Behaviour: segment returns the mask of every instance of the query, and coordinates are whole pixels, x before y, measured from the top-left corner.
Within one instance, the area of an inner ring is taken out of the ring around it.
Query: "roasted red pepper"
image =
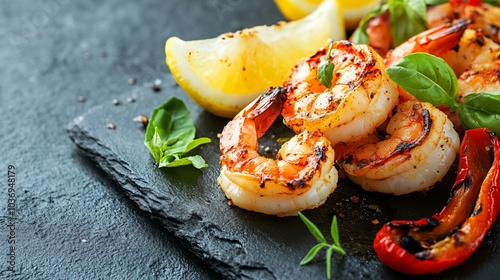
[[[465,4],[474,6],[478,6],[482,5],[482,0],[450,0],[451,3],[456,5]]]
[[[413,221],[393,221],[385,224],[376,236],[373,245],[376,252],[381,261],[393,269],[406,274],[424,274],[437,273],[458,265],[463,262],[476,250],[498,215],[500,207],[500,141],[496,134],[486,129],[481,128],[466,131],[461,148],[457,178],[451,190],[449,200],[440,213],[424,219]]]

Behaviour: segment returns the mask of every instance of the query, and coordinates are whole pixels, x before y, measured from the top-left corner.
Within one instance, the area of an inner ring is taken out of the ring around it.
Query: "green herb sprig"
[[[321,61],[318,67],[317,76],[318,79],[322,85],[328,88],[332,87],[333,71],[335,67],[335,66],[331,60],[330,61],[333,43],[330,39],[329,43],[329,47],[324,60]]]
[[[330,230],[330,234],[333,240],[333,244],[329,244],[321,232],[316,225],[309,220],[306,216],[299,212],[298,214],[301,219],[307,227],[313,236],[319,243],[310,249],[306,256],[301,260],[300,265],[305,265],[312,261],[317,254],[321,249],[326,247],[326,271],[328,279],[332,278],[331,277],[331,264],[332,254],[334,251],[341,255],[345,255],[345,251],[341,246],[339,236],[336,216],[334,216],[332,222]]]
[[[154,109],[150,120],[146,129],[145,139],[144,143],[148,148],[158,164],[158,167],[175,167],[187,165],[192,165],[196,168],[200,169],[208,166],[205,161],[200,155],[188,156],[187,153],[202,144],[210,143],[212,139],[205,137],[195,139],[196,129],[192,120],[191,115],[182,100],[173,97],[168,101]]]
[[[448,64],[440,58],[426,53],[414,53],[404,57],[397,63],[390,67],[386,70],[390,78],[395,82],[403,89],[421,101],[428,102],[437,107],[443,105],[449,107],[451,112],[458,111],[458,115],[461,123],[468,129],[474,128],[485,127],[500,135],[500,91],[495,93],[472,93],[465,96],[460,103],[458,99],[458,81],[456,75]]]

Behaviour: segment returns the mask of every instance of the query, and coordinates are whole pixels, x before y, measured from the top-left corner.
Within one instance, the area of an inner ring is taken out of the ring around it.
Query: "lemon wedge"
[[[297,20],[302,18],[308,15],[314,11],[324,0],[275,0],[276,5],[285,18],[289,20]]]
[[[335,1],[327,1],[322,4],[312,13],[300,20],[288,22],[281,22],[271,26],[259,26],[231,33],[227,33],[211,39],[188,41],[184,41],[176,37],[170,37],[165,44],[166,62],[173,76],[177,82],[196,103],[211,113],[223,117],[232,117],[258,96],[266,91],[272,86],[279,86],[287,79],[292,68],[298,59],[312,55],[330,39],[336,40],[345,39],[345,30],[341,13]]]
[[[338,0],[341,6],[346,28],[350,30],[354,30],[357,26],[359,22],[365,15],[376,7],[380,5],[380,0]]]
[[[323,1],[333,1],[338,3],[342,10],[342,13],[345,21],[345,25],[347,29],[351,30],[355,29],[361,18],[367,13],[380,4],[380,0],[275,0],[276,5],[282,14],[289,20],[296,20],[305,17],[315,10]]]

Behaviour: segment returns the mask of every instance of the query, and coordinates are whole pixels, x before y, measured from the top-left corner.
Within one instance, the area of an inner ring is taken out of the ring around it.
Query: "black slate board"
[[[228,120],[211,115],[195,105],[168,75],[159,94],[141,90],[134,103],[123,102],[117,106],[107,104],[94,108],[68,125],[69,136],[78,147],[91,158],[121,186],[131,199],[157,219],[189,248],[227,279],[320,279],[325,278],[324,254],[320,254],[312,264],[300,267],[299,263],[301,259],[316,242],[298,217],[280,218],[252,212],[229,206],[225,197],[216,182],[220,167],[217,135]],[[373,225],[372,220],[377,219],[382,223],[395,219],[413,219],[429,216],[440,210],[447,198],[449,188],[455,176],[453,169],[441,184],[429,193],[398,197],[363,192],[360,188],[345,180],[340,181],[336,191],[321,208],[304,212],[324,233],[328,232],[332,216],[342,214],[346,216],[339,220],[341,242],[348,254],[342,257],[335,255],[332,267],[332,277],[338,279],[392,279],[409,278],[389,269],[379,262],[371,246],[373,238],[380,225]],[[213,142],[196,150],[207,160],[209,167],[200,171],[190,167],[170,169],[158,169],[143,142],[145,129],[131,120],[138,115],[150,115],[153,109],[167,100],[173,95],[183,99],[191,112],[196,126],[198,136],[209,136]],[[500,274],[500,223],[496,222],[475,254],[461,266],[425,279],[492,279]],[[288,130],[278,122],[270,130],[278,136],[288,134]],[[270,136],[266,134],[262,142],[265,146],[274,145]],[[350,200],[350,196],[358,196],[360,200],[357,204]],[[117,127],[113,130],[106,127],[111,122]]]

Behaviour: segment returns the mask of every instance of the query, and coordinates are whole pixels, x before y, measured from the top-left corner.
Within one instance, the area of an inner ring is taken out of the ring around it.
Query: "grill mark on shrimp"
[[[221,172],[217,180],[221,188],[234,205],[245,209],[273,215],[283,216],[296,215],[298,211],[315,208],[324,203],[336,187],[338,174],[334,165],[335,153],[328,140],[321,132],[310,132],[306,130],[295,136],[281,146],[276,155],[276,159],[258,155],[258,140],[274,123],[281,112],[286,99],[286,93],[292,89],[288,86],[272,88],[249,105],[224,127],[220,137],[221,163]]]
[[[394,110],[394,114],[387,126],[387,134],[384,138],[376,134],[370,135],[363,139],[353,143],[346,143],[334,147],[338,155],[337,162],[344,170],[349,178],[367,190],[398,194],[403,194],[428,188],[441,179],[452,164],[459,149],[460,141],[458,135],[453,129],[453,125],[446,117],[444,113],[427,103],[409,101],[399,105]]]

